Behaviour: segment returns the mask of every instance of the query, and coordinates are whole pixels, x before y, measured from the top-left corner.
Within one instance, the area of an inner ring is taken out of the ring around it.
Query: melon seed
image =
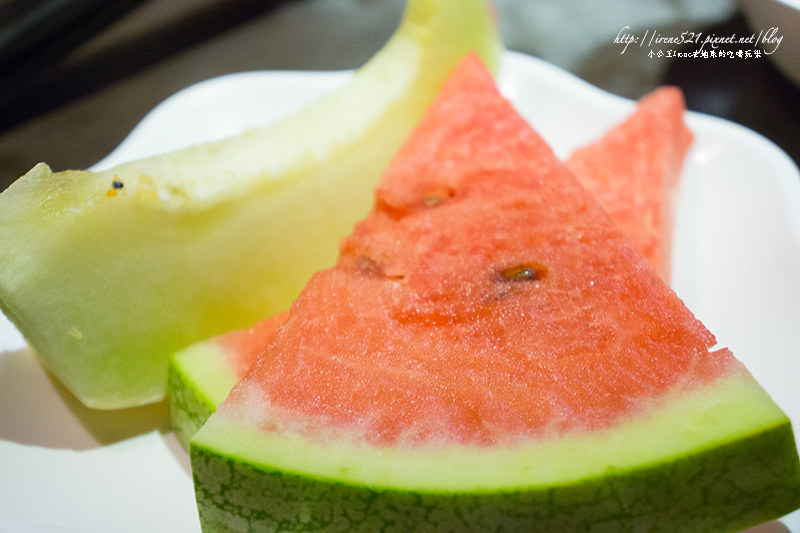
[[[528,281],[534,281],[542,278],[546,275],[548,270],[547,267],[537,262],[529,262],[502,270],[501,274],[504,280],[513,282]]]

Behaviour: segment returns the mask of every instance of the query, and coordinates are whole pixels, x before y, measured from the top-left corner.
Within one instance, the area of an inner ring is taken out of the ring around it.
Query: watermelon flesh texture
[[[196,343],[177,353],[171,358],[168,375],[168,401],[170,424],[179,442],[187,449],[189,441],[228,394],[237,381],[246,375],[247,371],[273,337],[277,328],[285,322],[288,312],[281,312],[244,330],[236,330]]]
[[[680,89],[673,87],[663,87],[644,97],[629,116],[596,141],[574,152],[566,163],[582,183],[600,202],[618,226],[628,235],[665,280],[669,279],[672,211],[674,207],[673,191],[677,188],[682,164],[692,136],[683,120],[685,107]],[[250,348],[256,335],[261,334],[261,346],[268,344],[274,332],[276,321],[271,318],[254,328],[226,334],[227,338],[207,340],[178,353],[170,362],[169,398],[172,426],[180,441],[185,445],[227,395],[230,389],[257,357],[260,351]]]
[[[693,138],[683,119],[686,108],[681,90],[676,87],[661,87],[641,99],[635,112],[623,123],[612,129],[596,142],[580,148],[571,154],[567,161],[568,167],[641,251],[664,280],[670,281],[672,235],[674,227],[674,204],[684,158]]]
[[[371,207],[370,192],[381,172],[437,92],[445,76],[466,51],[476,51],[492,64],[499,60],[500,43],[488,0],[410,0],[399,28],[385,46],[340,89],[280,122],[219,141],[123,164],[101,172],[75,171],[54,172],[41,163],[0,194],[0,307],[36,351],[41,362],[86,406],[103,409],[125,408],[163,400],[166,392],[169,356],[192,343],[248,325],[287,308],[313,272],[336,262],[336,244]]]
[[[693,316],[591,196],[496,89],[480,61],[472,55],[461,64],[387,171],[376,191],[374,210],[341,245],[338,264],[313,276],[254,365],[189,444],[198,506],[204,530],[447,531],[523,530],[527,531],[736,530],[786,514],[800,505],[800,465],[789,420],[727,349],[715,347],[715,337]]]

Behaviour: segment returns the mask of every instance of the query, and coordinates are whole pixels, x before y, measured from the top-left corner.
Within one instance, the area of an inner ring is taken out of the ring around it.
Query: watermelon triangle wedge
[[[500,94],[478,58],[470,56],[461,63],[386,172],[375,193],[374,209],[341,244],[337,265],[314,274],[247,374],[192,440],[190,450],[199,514],[205,531],[297,530],[330,531],[735,531],[785,514],[800,506],[800,465],[790,422],[748,372],[691,313],[595,200]]]
[[[595,142],[577,149],[569,157],[566,164],[589,192],[593,194],[615,222],[635,244],[665,281],[670,282],[672,236],[674,225],[674,212],[677,190],[684,159],[693,137],[682,117],[686,110],[682,92],[678,87],[663,86],[646,95],[638,102],[636,110],[622,123],[613,128]]]
[[[640,250],[665,281],[670,279],[671,251],[675,198],[684,159],[693,136],[684,121],[685,106],[682,93],[678,87],[663,86],[643,97],[628,116],[597,139],[573,152],[566,161],[567,166]],[[247,328],[233,331],[195,343],[173,355],[170,361],[168,394],[171,426],[179,441],[186,449],[190,439],[226,397],[235,383],[242,378],[271,338],[275,330],[285,319],[286,313],[279,313]]]

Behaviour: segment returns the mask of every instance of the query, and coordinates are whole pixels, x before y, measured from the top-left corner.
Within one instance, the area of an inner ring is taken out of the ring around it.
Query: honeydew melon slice
[[[459,67],[384,175],[371,213],[342,244],[337,266],[314,274],[253,367],[191,441],[190,450],[200,521],[206,531],[296,530],[343,531],[735,531],[787,513],[800,505],[800,467],[790,422],[747,371],[689,311],[542,140],[498,93],[481,63],[472,56]]]
[[[242,327],[287,308],[311,273],[336,261],[336,244],[369,209],[372,187],[457,60],[468,51],[476,51],[492,66],[498,61],[500,46],[495,22],[487,0],[410,0],[399,28],[382,50],[358,71],[344,87],[279,123],[222,140],[120,165],[102,172],[72,171],[55,172],[40,163],[0,195],[0,307],[33,347],[44,365],[86,406],[105,409],[129,407],[161,400],[165,396],[168,357],[189,344]]]
[[[675,87],[660,87],[640,100],[631,114],[596,140],[574,151],[566,161],[568,167],[641,251],[663,279],[669,280],[671,237],[675,190],[678,185],[684,157],[693,136],[682,119],[686,110],[681,91]],[[171,359],[169,373],[169,405],[172,428],[184,446],[225,398],[235,383],[244,376],[249,365],[255,361],[260,351],[254,343],[268,344],[275,329],[285,318],[282,314],[279,318],[272,317],[250,329],[231,332],[220,337],[202,341],[181,351]]]

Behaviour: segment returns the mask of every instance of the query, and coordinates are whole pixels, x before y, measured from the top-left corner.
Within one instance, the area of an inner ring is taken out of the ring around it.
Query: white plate
[[[730,346],[800,428],[800,261],[800,173],[788,157],[770,142],[745,128],[712,117],[690,114],[689,123],[696,136],[683,175],[674,258],[674,288],[694,312],[716,333],[720,344]],[[169,431],[163,404],[120,412],[97,412],[82,407],[43,372],[15,329],[0,316],[0,515],[0,532],[34,531],[199,532],[188,459]],[[155,108],[97,168],[236,132],[243,127],[267,122],[294,110],[347,81],[349,73],[252,72],[212,79],[181,91]],[[531,57],[508,52],[498,81],[503,91],[562,156],[598,136],[632,110],[633,102],[604,93],[567,73]],[[798,512],[783,519],[796,532],[800,532]]]

